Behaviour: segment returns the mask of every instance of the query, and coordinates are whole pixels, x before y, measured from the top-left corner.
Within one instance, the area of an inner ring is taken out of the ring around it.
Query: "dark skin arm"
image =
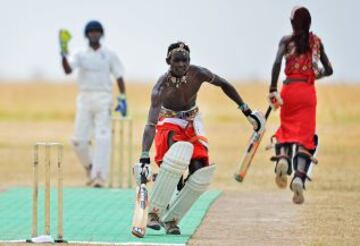
[[[162,86],[164,77],[161,77],[155,85],[152,90],[151,97],[151,103],[148,115],[148,118],[147,123],[144,130],[142,144],[142,152],[149,152],[151,148],[154,139],[155,133],[155,127],[158,121],[159,114],[161,109],[162,102],[161,97]]]
[[[331,64],[328,58],[323,45],[321,42],[320,51],[320,60],[322,64],[324,69],[322,70],[317,78],[318,79],[322,78],[326,76],[329,76],[333,74],[333,69]]]
[[[224,79],[217,75],[213,75],[215,76],[211,84],[221,88],[224,93],[233,101],[239,106],[243,104],[244,104],[244,102],[239,94],[236,90],[234,86]]]
[[[119,77],[118,79],[117,77],[117,83],[119,90],[120,94],[125,94],[125,83],[123,77]]]
[[[244,104],[244,102],[239,94],[236,90],[235,87],[226,80],[223,78],[217,75],[212,73],[208,70],[203,68],[201,71],[201,76],[203,77],[203,81],[207,81],[211,84],[221,88],[224,93],[233,101],[239,106]]]
[[[65,74],[71,74],[72,72],[72,70],[69,64],[68,60],[66,56],[62,56],[62,66],[64,70]]]
[[[269,92],[277,91],[277,84],[281,68],[282,59],[284,55],[286,50],[286,46],[288,42],[289,38],[288,36],[284,36],[280,41],[278,49],[274,63],[272,69],[271,83],[270,87]]]

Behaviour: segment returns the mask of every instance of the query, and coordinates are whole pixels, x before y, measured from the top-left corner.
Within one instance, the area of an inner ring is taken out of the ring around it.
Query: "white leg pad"
[[[193,152],[193,147],[192,143],[180,141],[172,145],[165,155],[158,174],[156,181],[154,185],[152,193],[150,197],[150,212],[158,214],[160,216],[162,215],[169,202],[174,191],[181,176],[185,171],[189,165]]]
[[[205,191],[212,181],[215,169],[215,164],[202,168],[193,173],[187,181],[183,189],[179,193],[175,200],[170,204],[169,210],[167,210],[165,214],[161,217],[161,221],[165,222],[174,221],[178,223],[191,207],[200,196]]]

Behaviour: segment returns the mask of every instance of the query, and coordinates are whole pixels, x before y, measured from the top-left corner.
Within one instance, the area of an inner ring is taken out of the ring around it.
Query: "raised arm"
[[[59,41],[61,53],[62,61],[62,66],[64,70],[65,74],[70,74],[72,71],[71,67],[68,61],[67,57],[68,53],[69,55],[68,44],[71,39],[71,35],[69,31],[65,29],[60,29],[59,32]]]
[[[323,66],[323,69],[321,69],[319,74],[317,78],[318,79],[328,76],[332,75],[333,73],[333,69],[331,64],[325,51],[323,44],[321,42],[320,51],[320,60]]]
[[[62,55],[62,66],[65,73],[66,74],[71,74],[72,72],[72,70],[68,61],[67,57],[64,55]]]
[[[279,76],[281,69],[282,59],[284,55],[286,50],[286,46],[289,39],[289,36],[285,36],[280,40],[277,53],[276,56],[272,69],[271,78],[271,84],[269,90],[269,92],[272,92],[277,91],[277,84]]]

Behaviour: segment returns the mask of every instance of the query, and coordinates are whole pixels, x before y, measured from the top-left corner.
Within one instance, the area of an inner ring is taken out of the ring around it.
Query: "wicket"
[[[50,179],[51,171],[51,152],[52,146],[57,152],[57,177],[58,175],[57,184],[57,206],[58,210],[57,221],[57,237],[54,242],[65,242],[63,238],[63,185],[62,166],[63,152],[63,145],[59,143],[51,142],[40,142],[34,144],[33,149],[34,158],[33,163],[33,188],[32,201],[33,205],[32,210],[32,238],[38,237],[38,207],[39,185],[39,177],[40,151],[42,146],[44,150],[44,164],[45,176],[44,193],[45,199],[44,197],[45,205],[44,203],[45,215],[45,236],[50,236],[50,207],[51,177]]]
[[[114,183],[115,169],[117,169],[118,187],[122,188],[126,186],[124,184],[126,181],[125,176],[126,168],[127,166],[127,187],[130,188],[132,187],[132,144],[133,132],[132,119],[129,117],[112,117],[112,149],[110,166],[109,179],[109,187],[114,187]],[[127,165],[125,160],[126,150],[127,149]],[[125,133],[127,127],[127,137]],[[127,144],[127,148],[125,146]],[[117,168],[114,167],[117,166]]]

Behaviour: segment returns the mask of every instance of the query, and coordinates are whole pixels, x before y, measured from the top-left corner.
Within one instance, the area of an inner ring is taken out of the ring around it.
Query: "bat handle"
[[[147,183],[147,179],[145,175],[142,173],[141,174],[141,184],[146,184]]]
[[[267,110],[265,114],[265,119],[269,119],[268,118],[270,114],[272,109],[270,105],[267,109]]]

